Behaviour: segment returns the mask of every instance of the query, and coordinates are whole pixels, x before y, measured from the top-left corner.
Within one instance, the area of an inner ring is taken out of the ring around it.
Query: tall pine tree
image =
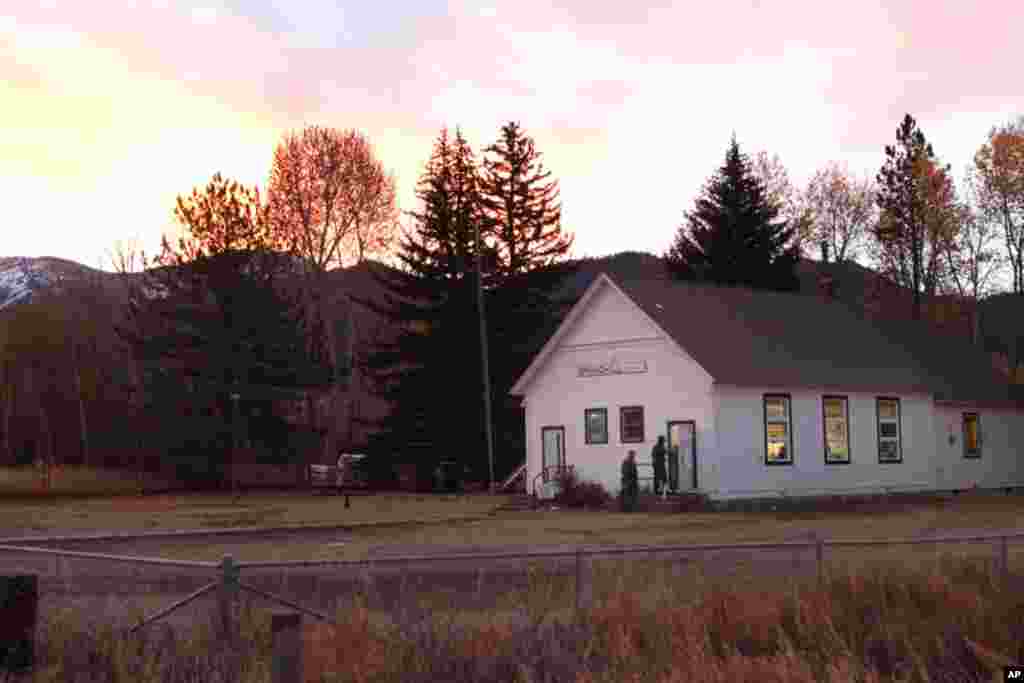
[[[384,306],[368,300],[358,300],[402,330],[392,343],[384,343],[369,357],[368,368],[379,392],[393,407],[370,444],[378,466],[390,465],[387,455],[418,465],[422,479],[429,475],[440,460],[452,460],[471,477],[486,478],[487,466],[481,402],[480,350],[475,298],[475,231],[482,221],[477,161],[458,128],[453,139],[443,129],[418,183],[417,196],[422,208],[407,213],[413,220],[412,230],[400,238],[397,256],[401,264],[400,270],[373,274],[385,290]]]
[[[707,183],[693,210],[687,213],[685,222],[678,230],[675,241],[665,256],[667,268],[672,276],[679,279],[711,282],[722,285],[795,292],[800,285],[794,270],[799,258],[794,229],[778,219],[778,210],[768,199],[764,185],[753,173],[749,159],[742,153],[734,136],[731,141],[723,166]]]
[[[571,271],[566,262],[574,237],[562,230],[558,183],[544,167],[534,141],[515,121],[501,126],[498,140],[486,148],[482,164],[481,198],[488,242],[494,254],[491,270],[483,275],[488,296],[486,306],[489,335],[492,400],[497,433],[505,435],[495,446],[496,472],[500,479],[525,458],[523,411],[518,401],[509,396],[508,391],[538,350],[537,329],[549,329],[551,324],[571,303],[555,300],[553,293]]]

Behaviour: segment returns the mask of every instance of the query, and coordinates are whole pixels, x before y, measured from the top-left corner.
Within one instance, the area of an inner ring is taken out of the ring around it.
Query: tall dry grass
[[[1024,660],[1024,592],[1017,576],[1005,585],[989,563],[944,557],[925,572],[892,567],[859,574],[834,575],[821,582],[772,578],[683,574],[656,563],[608,563],[595,573],[595,607],[577,613],[572,609],[574,590],[571,578],[533,571],[527,591],[510,597],[505,608],[485,613],[433,607],[424,599],[388,616],[368,609],[362,595],[351,596],[335,610],[340,626],[306,626],[305,640],[306,680],[353,683],[486,682],[491,681],[601,683],[610,682],[697,683],[773,681],[778,683],[907,681],[936,683],[992,680],[1005,662]],[[108,629],[83,631],[68,614],[47,621],[42,631],[36,681],[168,681],[233,681],[251,683],[270,681],[269,614],[259,605],[242,608],[242,640],[238,649],[224,648],[204,625],[183,639],[156,628],[127,639]]]
[[[45,488],[45,478],[41,470],[33,465],[0,467],[0,496],[41,496],[45,497],[57,495],[108,495],[137,494],[140,490],[140,477],[138,473],[123,469],[89,467],[78,465],[63,465],[50,468],[49,489]],[[170,483],[150,472],[143,475],[145,485],[151,487]]]

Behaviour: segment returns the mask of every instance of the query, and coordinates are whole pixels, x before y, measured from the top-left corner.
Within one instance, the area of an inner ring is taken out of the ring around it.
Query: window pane
[[[970,454],[974,454],[978,452],[978,419],[977,415],[971,414],[964,414],[964,435],[966,451]]]
[[[638,442],[643,440],[643,428],[644,424],[642,407],[632,407],[628,408],[623,408],[620,412],[622,439],[625,441]]]
[[[899,460],[898,442],[894,440],[889,440],[887,441],[881,441],[879,445],[879,456],[880,460]]]
[[[783,423],[769,423],[767,426],[767,457],[769,461],[788,461],[789,457],[787,431],[787,425]]]
[[[889,399],[878,401],[878,411],[879,419],[898,419],[898,401]]]
[[[825,416],[828,418],[845,418],[846,410],[846,400],[841,398],[823,398]]]
[[[898,425],[894,422],[883,422],[879,424],[879,432],[881,437],[888,438],[898,438]]]
[[[786,403],[786,398],[767,398],[765,401],[766,416],[768,420],[784,420],[787,418]]]
[[[846,462],[850,459],[846,403],[846,399],[838,398],[824,398],[826,460],[833,462]]]

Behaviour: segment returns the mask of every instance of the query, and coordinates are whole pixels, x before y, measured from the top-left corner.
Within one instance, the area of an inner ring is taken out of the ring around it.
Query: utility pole
[[[490,382],[489,376],[488,351],[482,285],[480,226],[479,220],[475,220],[476,280],[476,292],[477,296],[483,382],[483,393],[485,417],[485,434],[489,468],[489,492],[494,493],[495,487],[491,409]]]

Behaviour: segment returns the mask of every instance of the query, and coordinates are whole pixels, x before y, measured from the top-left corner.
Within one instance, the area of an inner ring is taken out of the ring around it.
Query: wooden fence
[[[302,614],[337,625],[331,617],[316,610],[260,589],[241,580],[243,570],[294,569],[317,567],[354,568],[362,572],[364,582],[373,582],[373,568],[408,566],[413,564],[498,561],[503,560],[572,559],[576,610],[587,609],[593,605],[593,589],[590,562],[596,558],[635,556],[653,557],[689,553],[701,555],[717,551],[800,550],[813,549],[818,581],[826,577],[825,557],[827,548],[874,547],[908,545],[934,545],[984,542],[994,544],[997,570],[1002,581],[1007,582],[1010,576],[1008,547],[1010,540],[1024,538],[1024,532],[1009,533],[874,540],[830,540],[818,537],[777,543],[745,543],[672,546],[580,547],[570,550],[488,553],[452,553],[444,555],[411,555],[375,558],[371,560],[326,560],[236,563],[230,554],[217,563],[126,556],[0,544],[0,553],[25,553],[63,558],[67,557],[154,566],[208,569],[217,577],[184,598],[150,615],[130,629],[131,634],[208,594],[216,595],[220,636],[230,643],[237,643],[239,625],[233,621],[231,606],[241,592],[247,592],[287,608],[292,612],[272,614],[273,644],[272,683],[294,683],[302,680]],[[24,606],[3,605],[7,611],[0,614],[0,624],[16,613],[24,615]]]

